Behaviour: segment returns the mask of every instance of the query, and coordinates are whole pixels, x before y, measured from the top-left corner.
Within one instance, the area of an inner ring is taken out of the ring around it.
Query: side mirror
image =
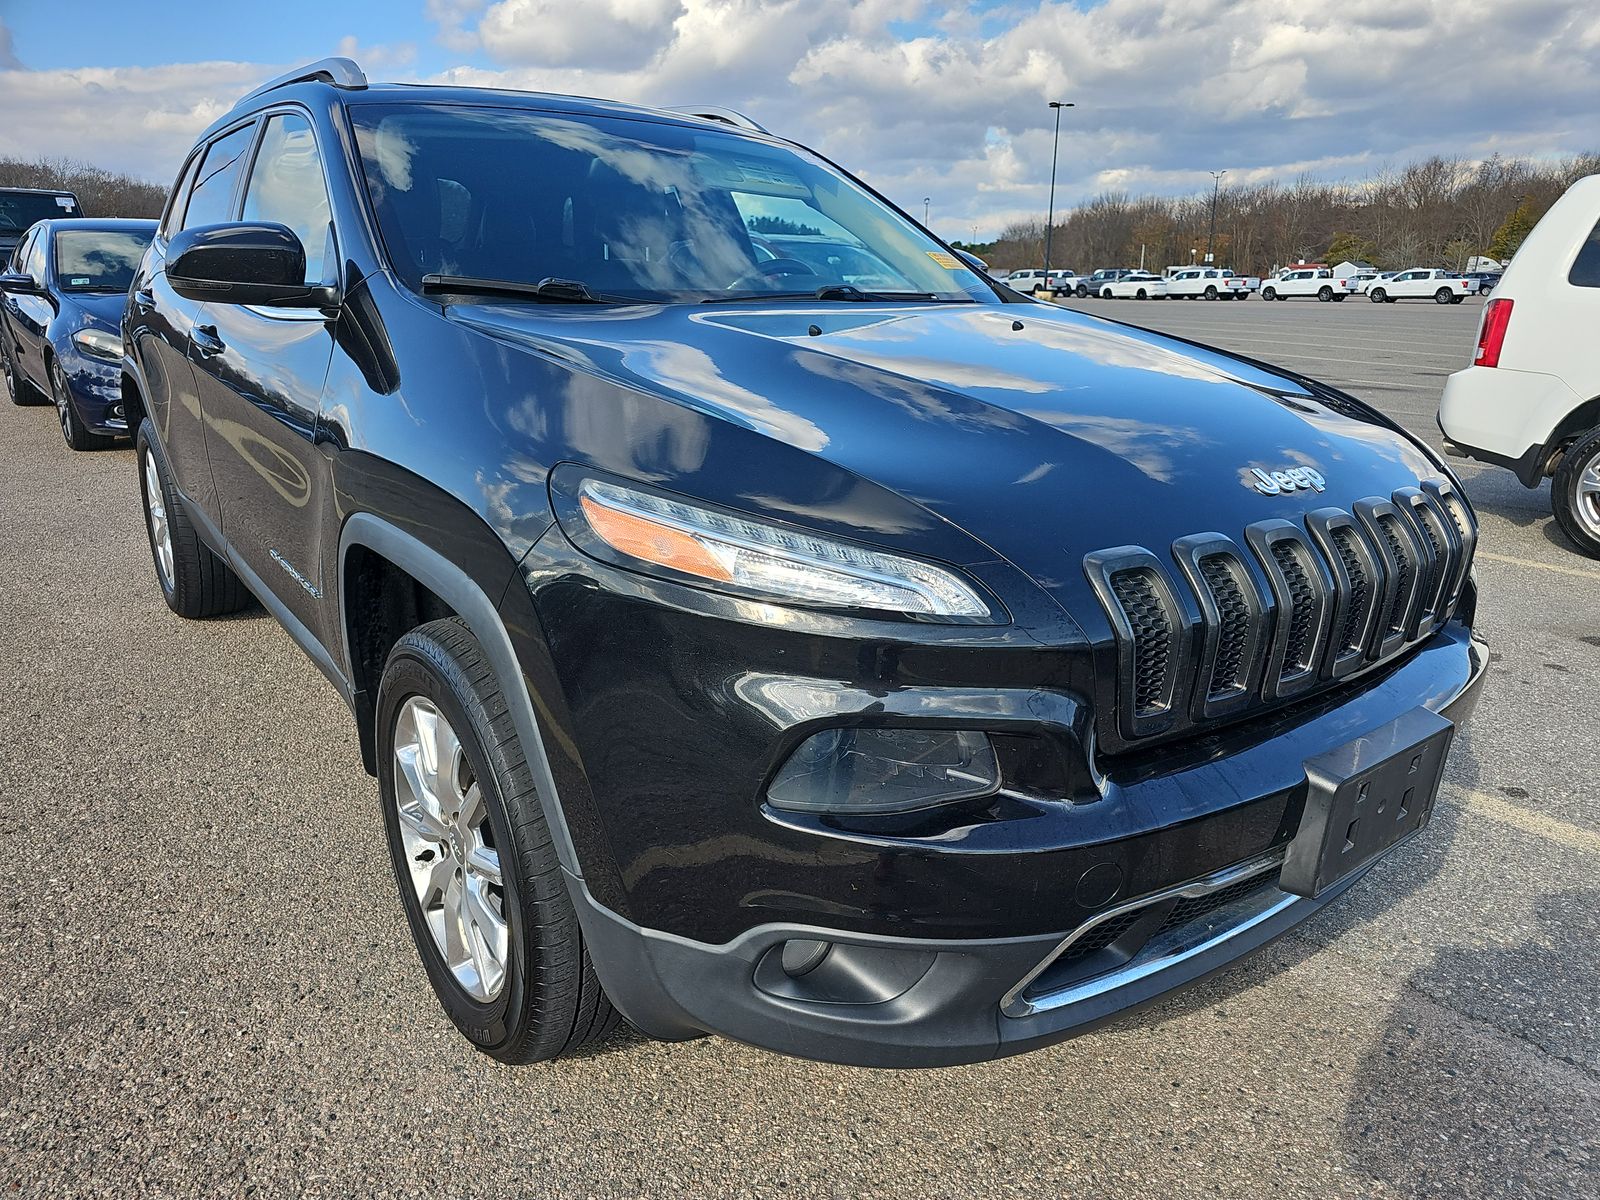
[[[0,276],[0,291],[20,295],[40,295],[43,290],[30,275],[19,273],[7,273]]]
[[[167,280],[179,295],[195,301],[269,306],[324,307],[337,302],[332,287],[305,284],[306,258],[304,248],[296,235],[283,224],[252,222],[201,226],[175,234],[169,246],[166,267]]]
[[[953,252],[969,267],[982,276],[986,276],[989,270],[988,264],[975,255],[961,249],[957,249]]]

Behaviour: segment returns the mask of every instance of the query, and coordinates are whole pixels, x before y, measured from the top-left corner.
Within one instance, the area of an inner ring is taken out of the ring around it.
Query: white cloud
[[[501,0],[489,8],[477,30],[479,44],[496,60],[516,63],[574,67],[603,63],[615,69],[642,65],[652,57],[656,48],[670,39],[673,24],[685,11],[679,0],[585,0],[580,4],[565,0]]]
[[[437,80],[569,92],[656,104],[713,103],[743,109],[776,131],[815,146],[911,209],[931,195],[935,229],[960,238],[1045,209],[1051,149],[1049,98],[1076,101],[1063,117],[1058,204],[1068,205],[1104,187],[1189,191],[1209,185],[1208,169],[1228,168],[1230,182],[1312,173],[1347,178],[1420,153],[1547,154],[1594,148],[1593,115],[1600,68],[1600,7],[1550,0],[1348,0],[1324,7],[1293,0],[1108,0],[1091,6],[1036,0],[986,12],[918,0],[425,0],[441,46],[463,54],[482,53],[496,67],[455,67]],[[205,121],[280,66],[213,63],[94,71],[0,72],[0,107],[29,119],[7,123],[7,148],[29,154],[66,155],[164,180]],[[355,48],[371,65],[405,66],[406,46]]]
[[[70,158],[161,183],[169,182],[200,131],[228,110],[240,96],[284,68],[232,62],[209,62],[145,68],[92,68],[39,71],[0,70],[0,111],[28,116],[7,123],[6,151],[21,157]]]
[[[388,44],[361,44],[355,35],[347,35],[338,42],[335,51],[336,55],[357,60],[367,72],[407,66],[415,61],[417,50],[416,44],[409,42],[400,42]]]
[[[13,34],[4,22],[0,20],[0,70],[19,70],[24,67],[14,52]]]

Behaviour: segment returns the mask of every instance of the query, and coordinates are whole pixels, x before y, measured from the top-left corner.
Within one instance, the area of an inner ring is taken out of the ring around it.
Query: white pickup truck
[[[1213,267],[1191,267],[1177,270],[1167,278],[1167,297],[1189,299],[1202,298],[1208,300],[1243,298],[1259,289],[1262,281],[1257,277],[1236,275],[1225,269]]]
[[[1263,300],[1284,300],[1292,296],[1316,297],[1321,302],[1342,301],[1356,290],[1351,277],[1336,277],[1330,267],[1293,267],[1283,269],[1274,277],[1265,282],[1260,293]]]
[[[1374,280],[1367,285],[1366,294],[1373,303],[1393,302],[1405,298],[1419,298],[1432,299],[1438,304],[1461,303],[1466,296],[1478,292],[1478,283],[1454,271],[1435,269],[1412,268],[1398,273],[1386,280]]]

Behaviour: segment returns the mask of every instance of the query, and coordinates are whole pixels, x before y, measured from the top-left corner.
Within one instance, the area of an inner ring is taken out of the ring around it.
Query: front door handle
[[[210,357],[222,353],[226,348],[225,344],[218,334],[216,327],[212,325],[197,325],[194,330],[192,340],[197,352],[203,357]]]
[[[142,313],[148,312],[155,307],[155,298],[152,290],[148,288],[135,290],[132,298],[137,309]]]

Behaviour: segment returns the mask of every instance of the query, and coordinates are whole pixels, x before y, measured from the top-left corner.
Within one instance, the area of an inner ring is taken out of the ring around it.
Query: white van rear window
[[[1600,222],[1597,222],[1577,254],[1569,271],[1568,281],[1572,286],[1595,288],[1600,287]]]

